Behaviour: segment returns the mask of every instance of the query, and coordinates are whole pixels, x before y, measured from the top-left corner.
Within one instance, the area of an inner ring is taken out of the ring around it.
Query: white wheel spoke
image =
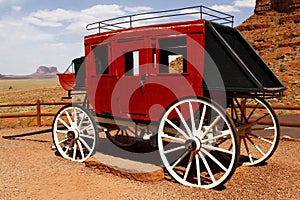
[[[201,171],[200,166],[199,157],[197,153],[195,156],[196,163],[197,177],[197,183],[199,187],[201,185],[201,181],[200,172]]]
[[[204,164],[208,173],[211,178],[212,182],[215,183],[216,181],[214,176],[210,168],[206,159],[201,152],[198,152],[198,153]]]
[[[174,168],[177,164],[178,166],[179,162],[181,162],[190,152],[189,151],[185,151],[185,153],[180,156],[177,160],[171,167],[172,168]]]
[[[191,135],[192,137],[192,133],[184,118],[181,113],[177,107],[175,107],[175,109],[177,113],[180,118],[180,119],[184,126],[190,137]]]
[[[213,150],[229,154],[231,154],[232,156],[233,152],[226,149],[224,149],[217,147],[205,144],[202,144],[202,147],[208,149],[209,150]]]
[[[59,144],[66,142],[68,139],[69,138],[66,138],[61,141],[59,141]]]
[[[69,122],[69,123],[71,126],[73,122],[68,111],[65,111],[65,113]]]
[[[181,143],[185,143],[186,140],[185,140],[181,138],[170,136],[166,134],[163,134],[162,137],[165,138],[169,139],[174,140]]]
[[[248,156],[251,164],[252,162],[253,164],[253,159],[250,151],[249,150],[247,143],[245,139],[246,138],[243,138],[243,142]]]
[[[80,120],[79,125],[78,123],[78,128],[80,128],[81,127],[85,117],[84,114],[85,113],[82,113],[83,115]],[[79,114],[78,115],[79,117]]]
[[[92,151],[91,147],[85,142],[85,140],[80,137],[79,138],[80,142],[89,150],[90,153]]]
[[[226,173],[228,169],[215,158],[214,156],[204,149],[201,149],[201,152],[208,156],[209,157],[210,157],[212,161],[213,161],[221,168],[222,168]]]
[[[92,139],[94,139],[94,136],[87,135],[83,134],[78,135],[81,137]]]
[[[216,118],[210,125],[207,129],[200,137],[201,141],[208,133],[218,122],[221,118],[221,116],[220,116],[216,117]]]
[[[57,129],[56,132],[59,133],[67,134],[68,132],[68,130],[61,130]]]
[[[185,146],[180,146],[175,148],[174,148],[164,151],[165,154],[171,153],[175,151],[177,151],[185,148]]]
[[[250,133],[252,134],[248,134],[255,137],[261,140],[270,144],[273,144],[273,142],[260,136],[254,135],[256,134]]]
[[[84,155],[84,154],[82,146],[79,140],[77,140],[77,144],[78,144],[81,155],[82,160],[85,156]]]
[[[181,129],[173,123],[168,119],[166,119],[166,123],[167,122],[180,133],[187,139],[189,138],[187,134]]]
[[[195,122],[194,117],[194,113],[191,102],[189,102],[190,117],[191,118],[192,132],[194,134],[190,135],[193,136],[196,132]]]
[[[200,119],[199,126],[197,132],[199,136],[202,129],[203,125],[203,124],[205,117],[206,110],[207,106],[204,104],[201,117]]]
[[[264,156],[265,156],[265,153],[261,150],[259,146],[252,141],[251,138],[249,138],[248,136],[246,137],[255,148]]]
[[[92,128],[93,128],[93,124],[91,124],[87,126],[82,129],[80,129],[80,132],[84,132],[84,131],[89,129]]]
[[[78,109],[74,108],[73,113],[74,118],[74,122],[77,126],[78,124],[78,119],[77,110]]]
[[[273,126],[269,126],[271,127],[259,127],[261,128],[257,127],[251,129],[254,131],[258,131],[267,130],[275,130],[275,127]]]
[[[191,153],[190,156],[188,164],[185,171],[184,178],[183,178],[186,182],[187,177],[191,167],[193,159],[194,159],[194,153]]]
[[[227,136],[231,135],[231,131],[229,130],[225,130],[227,131],[221,131],[222,134],[209,138],[205,139],[202,140],[202,143],[206,143],[210,141],[219,139],[220,138],[229,138]]]
[[[75,144],[74,142],[73,153],[73,160],[77,160],[76,159],[77,145],[76,142]]]
[[[66,127],[70,130],[71,130],[71,128],[63,119],[59,118],[57,119]]]

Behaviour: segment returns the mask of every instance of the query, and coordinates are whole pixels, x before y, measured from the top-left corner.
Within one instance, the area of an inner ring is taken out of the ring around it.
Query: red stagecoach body
[[[173,102],[187,96],[202,96],[202,78],[204,63],[204,20],[189,22],[164,24],[166,25],[149,26],[131,29],[120,30],[107,33],[100,33],[85,37],[86,88],[89,101],[96,111],[97,114],[104,115],[111,115],[115,117],[128,118],[136,120],[158,120],[162,112]],[[172,69],[169,62],[172,58],[176,58],[180,60],[179,69]]]

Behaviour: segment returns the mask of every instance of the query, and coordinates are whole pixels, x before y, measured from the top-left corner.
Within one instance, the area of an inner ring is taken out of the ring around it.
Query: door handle
[[[140,82],[143,88],[145,86],[146,80],[145,79],[146,75],[142,75],[141,78]]]
[[[143,95],[145,92],[145,84],[146,82],[145,77],[147,76],[143,75],[142,74],[140,82],[141,84],[140,91]]]

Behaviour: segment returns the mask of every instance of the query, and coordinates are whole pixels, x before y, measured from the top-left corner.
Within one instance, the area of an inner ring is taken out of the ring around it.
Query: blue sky
[[[1,42],[0,49],[0,74],[16,74],[20,75],[33,73],[39,66],[56,66],[61,73],[68,66],[72,59],[83,55],[83,36],[92,33],[85,30],[85,26],[89,23],[109,18],[141,12],[152,11],[202,5],[222,11],[235,16],[235,26],[238,25],[254,13],[255,0],[218,0],[164,0],[83,0],[52,0],[48,1],[34,0],[0,0],[0,38]]]

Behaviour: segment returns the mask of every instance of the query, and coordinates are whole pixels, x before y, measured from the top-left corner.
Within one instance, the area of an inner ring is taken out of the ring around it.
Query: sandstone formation
[[[290,12],[300,11],[300,0],[256,0],[255,14],[263,14],[269,11],[275,11],[285,13],[292,13]]]
[[[57,68],[55,67],[51,67],[42,66],[38,67],[38,68],[34,74],[31,75],[56,75],[57,72],[58,74]]]
[[[254,14],[239,26],[237,27],[242,33],[247,40],[254,48],[257,52],[275,73],[283,82],[286,85],[287,89],[283,98],[278,100],[278,103],[282,103],[284,105],[300,105],[300,0],[257,0],[257,3]]]

